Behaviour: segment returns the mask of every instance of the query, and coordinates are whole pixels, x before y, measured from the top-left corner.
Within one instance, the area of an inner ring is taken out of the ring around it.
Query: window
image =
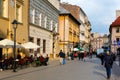
[[[3,11],[2,15],[4,16],[2,17],[8,18],[8,0],[2,0],[3,2],[2,7]]]
[[[34,22],[35,14],[34,16],[35,12],[35,9],[30,9],[30,23],[34,23]]]
[[[44,28],[46,28],[47,22],[47,17],[45,15],[44,22]]]
[[[119,38],[116,38],[117,43],[119,40]]]
[[[30,21],[29,19],[30,23],[34,22],[32,21],[33,19],[33,12],[32,14],[33,10],[31,8],[30,11]]]
[[[43,53],[47,52],[46,51],[46,40],[43,40]]]
[[[29,40],[30,42],[34,42],[34,38],[32,37],[30,37]],[[34,49],[29,49],[29,52],[32,53],[34,52]]]
[[[37,41],[37,45],[41,46],[40,45],[40,39],[38,37]],[[37,52],[40,53],[40,48],[39,49],[38,47]]]
[[[46,29],[49,30],[50,30],[50,28],[49,24],[50,20],[51,19],[47,18],[46,23]]]
[[[39,25],[39,12],[36,12],[35,15],[35,24],[38,25]]]
[[[116,28],[116,33],[119,33],[119,28]]]
[[[15,4],[14,0],[10,0],[10,6],[13,7],[14,7]]]
[[[8,0],[0,0],[0,16],[2,16],[6,18],[8,18]]]
[[[30,42],[34,42],[34,38],[32,37],[30,37],[29,40]]]
[[[20,22],[22,22],[22,6],[17,4],[16,5],[16,19]]]

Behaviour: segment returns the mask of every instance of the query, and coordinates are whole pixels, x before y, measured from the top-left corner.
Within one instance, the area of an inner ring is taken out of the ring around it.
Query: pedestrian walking
[[[73,57],[74,52],[72,51],[70,54],[71,60],[74,60],[74,55]]]
[[[106,69],[107,79],[110,80],[111,75],[111,71],[113,63],[113,59],[112,58],[109,51],[107,51],[105,56],[104,59],[104,65]]]
[[[60,50],[59,55],[58,55],[60,60],[60,64],[63,64],[63,60],[65,57],[65,53],[62,52],[64,51]]]
[[[89,51],[90,58],[92,59],[92,51]]]
[[[78,58],[80,61],[81,55],[80,50],[78,53]]]
[[[85,60],[87,56],[87,52],[85,50],[84,55],[83,61],[85,61]]]
[[[67,59],[70,60],[71,60],[70,52],[67,52]]]
[[[84,56],[84,51],[81,51],[80,54],[81,59],[83,62]]]
[[[104,53],[100,53],[99,56],[99,57],[101,61],[101,65],[103,65],[104,59]]]
[[[65,53],[63,51],[63,59],[62,63],[63,65],[67,63],[66,62]]]

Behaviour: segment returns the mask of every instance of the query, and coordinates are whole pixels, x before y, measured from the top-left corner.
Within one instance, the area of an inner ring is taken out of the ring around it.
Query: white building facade
[[[58,11],[59,7],[59,0],[58,0],[52,1],[52,3],[51,5],[51,0],[30,0],[30,4],[29,19],[30,24],[29,27],[29,41],[31,41],[41,46],[38,50],[37,48],[37,53],[39,53],[43,55],[49,54],[47,55],[51,56],[49,55],[53,53],[53,32],[56,32],[57,34],[58,30],[58,25],[59,9]],[[53,3],[54,5],[56,1],[57,1],[58,5],[56,6],[53,5]]]
[[[80,29],[80,43],[81,47],[82,47],[87,50],[89,50],[89,46],[91,41],[91,25],[89,21],[87,16],[84,11],[80,8],[80,12],[79,17],[81,22]]]
[[[80,8],[79,18],[81,22],[80,29],[80,45],[83,47],[85,43],[85,29],[86,31],[85,26],[85,19],[86,15],[82,9]]]

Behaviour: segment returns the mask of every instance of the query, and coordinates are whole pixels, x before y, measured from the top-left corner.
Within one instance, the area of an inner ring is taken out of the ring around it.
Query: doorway
[[[2,57],[2,48],[0,48],[0,60]],[[3,38],[0,38],[1,41]]]

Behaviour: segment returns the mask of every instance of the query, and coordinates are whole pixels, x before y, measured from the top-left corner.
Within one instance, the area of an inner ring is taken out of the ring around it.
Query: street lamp
[[[14,35],[14,48],[13,49],[14,59],[13,63],[14,61],[13,66],[13,72],[16,72],[16,54],[15,56],[16,52],[16,31],[18,23],[18,21],[17,20],[13,20],[12,25],[13,23]]]

